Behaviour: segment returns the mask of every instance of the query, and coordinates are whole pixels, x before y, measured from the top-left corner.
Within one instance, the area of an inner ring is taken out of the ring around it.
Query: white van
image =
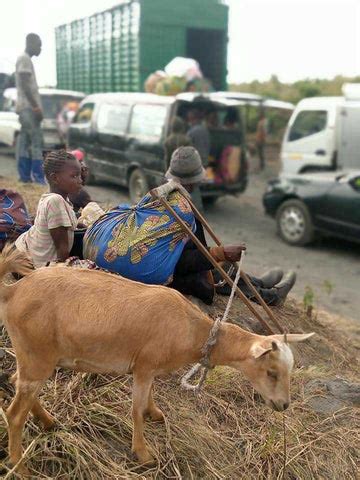
[[[315,97],[302,100],[296,107],[289,121],[284,137],[281,151],[282,173],[292,174],[323,170],[333,170],[345,168],[360,168],[360,84],[345,84],[343,88],[344,97]]]

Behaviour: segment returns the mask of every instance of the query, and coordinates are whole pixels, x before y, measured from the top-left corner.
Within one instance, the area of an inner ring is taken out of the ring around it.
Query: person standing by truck
[[[31,33],[26,36],[26,47],[25,52],[18,57],[16,64],[16,76],[17,98],[16,111],[19,116],[19,120],[21,127],[16,148],[16,155],[18,163],[18,169],[20,181],[26,183],[37,182],[35,183],[45,184],[45,179],[43,171],[43,156],[42,152],[43,140],[41,128],[41,122],[43,118],[43,114],[37,81],[32,60],[32,56],[39,56],[41,52],[42,43],[40,38],[37,34]]]
[[[259,119],[257,124],[256,137],[256,143],[260,164],[260,170],[264,170],[265,166],[265,150],[267,131],[267,121],[265,115],[263,111],[262,112],[261,110]]]

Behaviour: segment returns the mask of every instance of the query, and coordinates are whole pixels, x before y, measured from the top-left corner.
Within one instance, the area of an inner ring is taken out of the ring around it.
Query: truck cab
[[[360,113],[360,84],[349,84],[342,86],[343,97],[316,97],[303,99],[296,107],[289,121],[284,137],[281,150],[282,173],[289,174],[305,173],[310,171],[333,170],[348,168],[360,168],[360,137],[359,133]]]
[[[281,150],[282,173],[291,174],[303,173],[311,171],[336,169],[337,161],[336,129],[337,125],[338,109],[343,100],[342,97],[315,97],[302,100],[296,107],[290,119],[284,135]]]

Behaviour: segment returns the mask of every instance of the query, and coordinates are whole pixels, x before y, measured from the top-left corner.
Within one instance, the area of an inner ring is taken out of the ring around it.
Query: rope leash
[[[181,385],[185,390],[192,391],[197,394],[200,392],[201,388],[207,377],[208,371],[212,368],[210,364],[210,355],[212,350],[216,343],[218,335],[221,325],[227,322],[228,317],[233,301],[237,287],[238,282],[240,278],[244,252],[242,252],[238,266],[238,268],[229,299],[224,313],[222,317],[217,317],[210,331],[208,339],[201,350],[203,356],[199,363],[195,364],[181,379]],[[190,383],[191,379],[200,371],[201,371],[199,382],[195,385]]]

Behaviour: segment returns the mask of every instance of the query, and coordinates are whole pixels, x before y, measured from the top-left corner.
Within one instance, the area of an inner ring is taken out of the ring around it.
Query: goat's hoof
[[[151,420],[155,422],[163,422],[165,421],[165,417],[163,413],[160,409],[156,408],[149,413]]]
[[[134,450],[134,452],[137,458],[139,463],[147,467],[152,467],[156,465],[156,461],[146,448],[141,448],[143,449]]]

